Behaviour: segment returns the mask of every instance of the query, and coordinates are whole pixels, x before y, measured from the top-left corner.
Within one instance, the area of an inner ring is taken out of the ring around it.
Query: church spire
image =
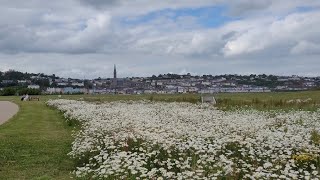
[[[118,78],[117,77],[116,65],[114,65],[114,79]]]

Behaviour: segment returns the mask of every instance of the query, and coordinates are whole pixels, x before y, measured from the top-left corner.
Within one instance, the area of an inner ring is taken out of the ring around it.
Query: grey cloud
[[[228,11],[226,15],[234,17],[246,17],[272,15],[284,16],[288,14],[297,11],[299,10],[297,9],[302,7],[308,9],[319,9],[320,7],[320,1],[308,0],[301,1],[301,0],[262,0],[257,1],[247,0],[235,0],[237,1],[221,2],[223,3],[228,7]]]
[[[105,0],[107,1],[101,0],[75,0],[82,4],[87,5],[98,10],[107,10],[117,15],[124,16],[129,15],[133,16],[142,15],[155,11],[166,9],[192,8],[202,7],[207,6],[217,5],[222,0],[197,0],[199,1],[191,0],[179,0],[175,1],[167,0],[158,1],[142,0],[109,0],[111,1]]]
[[[221,38],[223,39],[221,40],[227,40],[235,36],[236,35],[236,31],[230,31],[232,32],[228,32],[224,34],[223,34]]]
[[[193,72],[199,74],[249,74],[254,73],[258,74],[263,73],[268,74],[289,75],[293,74],[315,76],[320,76],[318,69],[320,68],[318,56],[297,56],[294,61],[289,57],[284,57],[275,59],[266,57],[256,61],[251,61],[246,58],[241,58],[233,60],[229,59],[209,58],[197,58],[195,64],[195,60],[191,57],[167,56],[158,56],[135,54],[116,55],[96,54],[75,55],[49,54],[48,53],[42,54],[37,53],[35,54],[29,53],[27,54],[18,54],[12,55],[4,54],[0,54],[0,71],[11,69],[15,69],[23,72],[27,71],[36,73],[43,72],[47,74],[55,74],[59,76],[66,77],[83,78],[112,77],[113,68],[113,64],[117,64],[117,69],[119,73],[119,77],[146,76],[156,75],[170,72],[174,73],[189,72]],[[312,66],[306,66],[306,64],[312,64]]]
[[[55,73],[62,76],[69,76],[83,78],[83,76],[98,77],[111,77],[108,73],[112,70],[113,64],[118,64],[120,76],[137,76],[173,72],[177,73],[187,71],[193,72],[218,74],[231,73],[278,73],[285,72],[290,74],[308,72],[317,74],[318,63],[320,48],[320,39],[318,35],[320,30],[320,14],[317,9],[310,12],[295,12],[296,7],[303,6],[305,1],[294,0],[290,1],[284,1],[266,0],[249,3],[249,0],[239,0],[232,4],[223,0],[211,1],[207,0],[199,1],[152,1],[142,0],[131,1],[127,0],[115,1],[79,1],[75,0],[65,1],[57,1],[45,3],[41,0],[22,2],[15,0],[3,2],[0,8],[0,70],[11,68],[23,71]],[[209,5],[215,5],[224,4],[230,7],[230,15],[243,16],[238,20],[227,23],[217,28],[204,27],[197,25],[197,16],[184,16],[174,19],[169,16],[158,17],[143,23],[127,25],[118,20],[124,18],[133,18],[149,12],[170,8],[194,8]],[[306,6],[312,6],[317,7],[319,3],[310,0],[306,0]],[[304,67],[301,62],[307,62]],[[281,12],[280,16],[277,12]]]
[[[320,54],[320,44],[318,44],[311,42],[306,41],[302,41],[298,43],[297,44],[297,45],[292,48],[290,52],[294,55],[309,54]]]
[[[108,7],[110,8],[116,6],[114,5],[119,5],[121,4],[121,0],[78,0],[79,2],[85,4],[83,5],[88,5],[98,9],[108,8]]]
[[[208,6],[227,6],[228,11],[225,15],[234,17],[238,17],[259,16],[262,14],[270,14],[285,15],[294,11],[299,7],[310,8],[320,8],[320,2],[313,0],[281,0],[283,1],[275,0],[261,0],[257,1],[247,0],[236,0],[232,1],[220,0],[179,0],[175,1],[165,0],[160,1],[140,0],[75,0],[81,3],[89,6],[99,10],[107,10],[115,14],[120,15],[133,15],[131,16],[146,14],[153,11],[157,11],[165,9],[193,8]]]
[[[253,12],[261,10],[266,9],[271,6],[272,2],[271,0],[261,0],[257,1],[247,0],[240,0],[242,1],[237,1],[230,3],[229,14],[229,15],[234,16],[240,16],[252,13]]]

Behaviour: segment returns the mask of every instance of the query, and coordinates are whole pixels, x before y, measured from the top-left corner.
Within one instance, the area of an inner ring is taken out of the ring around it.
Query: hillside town
[[[63,78],[53,75],[23,73],[12,70],[5,72],[0,72],[0,91],[4,91],[9,88],[22,88],[32,90],[38,94],[154,94],[196,93],[218,93],[222,92],[227,93],[241,93],[260,92],[283,91],[301,91],[305,90],[316,89],[320,87],[320,77],[285,76],[265,75],[266,74],[258,75],[250,74],[252,75],[204,75],[200,76],[196,75],[192,75],[189,73],[181,75],[175,74],[166,74],[154,75],[150,77],[134,77],[118,78],[116,66],[114,66],[113,77],[109,78],[83,79]]]

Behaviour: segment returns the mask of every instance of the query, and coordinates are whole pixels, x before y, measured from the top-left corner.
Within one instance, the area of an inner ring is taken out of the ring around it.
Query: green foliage
[[[298,110],[300,109],[313,111],[319,108],[320,102],[320,91],[305,91],[301,92],[282,92],[260,93],[221,93],[216,95],[217,103],[217,107],[223,110],[231,110],[241,108],[250,109],[252,108],[260,110],[276,110],[280,109],[285,110],[291,110],[293,109]]]
[[[314,111],[320,107],[320,91],[303,91],[301,92],[281,92],[259,93],[220,93],[212,95],[216,98],[217,103],[216,107],[222,110],[245,109],[272,110],[299,110],[301,109],[310,111]],[[201,99],[199,94],[152,94],[150,95],[144,94],[142,95],[62,95],[62,98],[72,99],[77,100],[81,99],[86,101],[99,103],[124,100],[127,101],[134,100],[132,101],[139,100],[162,101],[167,102],[181,102],[200,103]],[[53,99],[58,98],[57,94],[52,96],[47,96],[47,99]],[[301,102],[296,102],[290,103],[287,101],[301,99]],[[312,100],[304,101],[308,99]]]
[[[6,87],[8,88],[4,88],[1,92],[0,90],[0,95],[3,96],[11,96],[16,95],[16,89],[12,87]]]
[[[41,93],[42,92],[38,89],[23,88],[23,89],[18,90],[18,94],[21,95],[27,94],[30,95],[40,95]]]
[[[41,94],[41,90],[37,89],[24,88],[16,87],[8,87],[4,88],[1,92],[0,90],[0,96],[9,96],[20,95],[20,96],[25,94],[32,95],[39,95]]]
[[[320,145],[320,132],[316,131],[318,130],[313,130],[311,133],[311,138],[310,138],[312,143],[318,145]]]
[[[7,80],[20,80],[29,78],[31,76],[26,76],[26,74],[24,74],[24,73],[12,70],[10,70],[4,73],[0,73],[0,81],[2,78],[2,80],[6,79]]]
[[[197,103],[201,101],[200,96],[196,96],[185,94],[187,95],[158,95],[154,94],[156,95],[149,95],[147,99],[151,101],[155,101],[172,102],[182,102]]]
[[[49,79],[36,79],[38,80],[34,80],[33,83],[39,85],[41,87],[49,87],[50,85]]]

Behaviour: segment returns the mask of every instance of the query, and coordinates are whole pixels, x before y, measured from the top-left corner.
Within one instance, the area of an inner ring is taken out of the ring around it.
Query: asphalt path
[[[19,106],[11,102],[7,101],[0,101],[0,125],[7,121],[15,115],[19,110]]]

